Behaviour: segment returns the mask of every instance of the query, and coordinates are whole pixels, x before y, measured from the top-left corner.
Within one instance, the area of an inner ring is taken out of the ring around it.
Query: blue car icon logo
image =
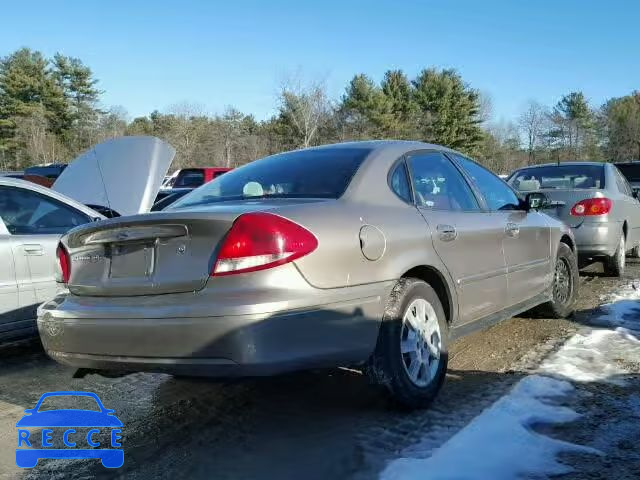
[[[33,409],[27,409],[24,416],[17,422],[18,432],[18,446],[15,457],[17,466],[23,468],[35,467],[39,459],[100,459],[103,466],[109,468],[120,468],[124,462],[124,453],[120,444],[122,423],[114,414],[114,410],[106,409],[95,393],[75,391],[61,391],[43,394]],[[74,408],[62,409],[40,410],[44,400],[54,397],[82,397],[95,400],[99,410],[72,409]],[[61,440],[67,448],[53,448],[54,435],[58,444]],[[108,448],[103,445],[105,434],[109,437]],[[36,426],[38,430],[28,430]]]

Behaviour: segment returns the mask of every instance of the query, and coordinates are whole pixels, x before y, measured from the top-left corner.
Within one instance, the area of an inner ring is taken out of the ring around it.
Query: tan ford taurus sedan
[[[448,345],[457,337],[540,305],[555,316],[571,315],[578,285],[575,243],[569,227],[537,210],[544,203],[544,195],[536,192],[521,200],[504,181],[463,155],[443,147],[416,142],[384,141],[337,144],[279,154],[247,164],[195,190],[163,212],[105,220],[75,229],[64,236],[58,250],[61,273],[69,291],[39,308],[38,327],[48,355],[64,364],[93,370],[167,372],[181,375],[248,376],[319,367],[359,366],[407,407],[423,407],[436,395],[446,375]]]

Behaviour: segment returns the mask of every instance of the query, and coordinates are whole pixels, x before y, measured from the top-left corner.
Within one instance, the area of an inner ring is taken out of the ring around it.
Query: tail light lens
[[[269,213],[259,212],[244,214],[237,218],[225,239],[211,272],[211,276],[219,276],[256,271],[270,268],[287,263],[310,253],[317,248],[318,242],[315,236],[305,228],[285,218]]]
[[[611,211],[612,205],[612,200],[605,198],[593,198],[580,201],[573,206],[570,213],[573,216],[594,216],[607,214]]]
[[[60,243],[57,248],[56,253],[62,274],[62,279],[65,284],[69,282],[70,274],[70,260],[69,255],[67,251],[64,246]]]

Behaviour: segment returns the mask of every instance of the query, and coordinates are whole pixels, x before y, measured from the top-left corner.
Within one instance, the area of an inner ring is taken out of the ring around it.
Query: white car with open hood
[[[60,236],[72,228],[93,221],[105,219],[100,211],[111,211],[123,216],[149,212],[167,171],[175,155],[175,149],[165,142],[154,137],[121,137],[100,143],[75,159],[58,178],[51,189],[30,182],[7,177],[0,177],[0,342],[37,335],[35,322],[37,305],[54,297],[58,289],[55,278],[56,250]]]

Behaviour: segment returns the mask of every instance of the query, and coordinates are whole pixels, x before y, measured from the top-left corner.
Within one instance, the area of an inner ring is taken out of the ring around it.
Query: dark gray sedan
[[[515,171],[508,179],[509,184],[524,194],[532,192],[543,192],[549,200],[544,211],[561,220],[571,227],[576,239],[580,260],[585,263],[594,260],[603,262],[606,272],[613,276],[622,276],[625,266],[625,256],[628,252],[633,256],[638,257],[640,238],[640,204],[630,184],[614,164],[600,162],[570,162],[566,163],[542,165],[529,167]]]

